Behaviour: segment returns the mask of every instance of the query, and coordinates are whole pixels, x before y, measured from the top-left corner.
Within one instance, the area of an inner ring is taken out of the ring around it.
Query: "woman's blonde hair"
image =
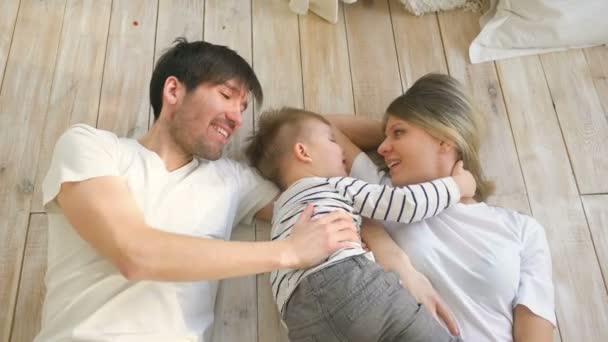
[[[484,117],[467,95],[462,84],[449,75],[431,73],[424,76],[418,80],[402,95],[397,98],[389,105],[385,116],[384,123],[391,116],[401,119],[420,127],[433,136],[454,143],[460,158],[464,163],[464,167],[472,173],[477,183],[477,189],[474,198],[478,201],[484,201],[493,193],[495,188],[493,182],[485,180],[481,165],[479,152],[481,139],[484,135],[485,125]]]

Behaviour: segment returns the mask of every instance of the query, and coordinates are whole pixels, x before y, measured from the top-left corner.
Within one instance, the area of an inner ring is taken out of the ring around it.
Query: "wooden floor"
[[[325,113],[350,113],[380,117],[388,103],[422,75],[431,71],[447,72],[467,84],[489,118],[490,128],[483,154],[487,174],[498,182],[498,194],[490,202],[533,214],[546,228],[553,256],[558,324],[555,341],[572,342],[608,341],[608,140],[608,47],[601,47],[473,65],[468,62],[467,47],[479,30],[476,13],[451,12],[417,18],[407,15],[396,0],[360,0],[341,9],[339,22],[333,26],[312,15],[299,17],[288,11],[287,0],[1,0],[0,11],[0,341],[30,341],[37,331],[44,288],[47,219],[41,204],[40,189],[56,139],[70,124],[83,122],[124,135],[140,136],[151,124],[147,88],[154,61],[177,35],[231,46],[252,63],[265,91],[265,108],[287,104]],[[218,301],[215,341],[284,341],[271,300],[267,274],[224,281]],[[268,226],[240,227],[232,237],[247,240],[268,238]],[[231,145],[230,154],[238,157],[241,138],[252,132],[257,111],[250,110],[238,139]]]

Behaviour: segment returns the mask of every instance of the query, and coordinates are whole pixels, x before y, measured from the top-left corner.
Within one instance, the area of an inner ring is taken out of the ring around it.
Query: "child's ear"
[[[311,163],[312,159],[307,149],[305,144],[299,142],[293,145],[293,152],[296,159],[303,162],[307,163]]]

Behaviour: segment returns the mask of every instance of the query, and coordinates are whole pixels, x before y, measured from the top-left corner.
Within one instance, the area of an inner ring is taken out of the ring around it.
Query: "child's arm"
[[[354,207],[361,216],[379,220],[406,223],[416,222],[436,215],[451,205],[458,202],[461,197],[471,197],[475,192],[475,181],[471,173],[462,168],[462,162],[458,162],[451,177],[442,178],[429,182],[409,185],[399,188],[394,188],[382,185],[372,184],[349,177],[339,178],[329,178],[328,182],[336,188],[341,195],[350,199]]]
[[[373,220],[365,219],[361,233],[363,240],[372,251],[377,262],[387,271],[393,271],[399,274],[402,283],[416,299],[421,304],[425,306],[435,317],[439,322],[440,318],[447,326],[451,334],[455,335],[459,334],[456,322],[445,304],[426,277],[415,269],[406,253],[394,242],[379,222]]]

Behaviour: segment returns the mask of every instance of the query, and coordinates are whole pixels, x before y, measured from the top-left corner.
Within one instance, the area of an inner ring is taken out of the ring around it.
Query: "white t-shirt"
[[[80,124],[72,127],[57,142],[50,168],[43,184],[43,199],[48,215],[48,265],[46,279],[47,292],[42,315],[42,328],[35,341],[82,340],[108,341],[208,341],[213,319],[217,281],[182,282],[130,281],[123,277],[116,267],[100,255],[81,238],[65,218],[55,199],[63,182],[80,181],[102,176],[120,176],[126,181],[148,224],[152,227],[174,233],[219,239],[228,239],[233,226],[240,221],[251,221],[254,214],[277,195],[277,189],[250,168],[228,159],[213,161],[195,159],[179,169],[169,172],[158,155],[139,144],[136,140],[119,138],[115,134]],[[206,262],[190,260],[186,262]]]
[[[536,220],[508,209],[489,206],[484,203],[468,204],[458,203],[435,216],[422,221],[406,225],[402,224],[384,223],[387,230],[396,242],[409,256],[414,266],[429,279],[452,311],[465,341],[493,341],[503,342],[512,341],[513,310],[517,304],[525,305],[534,313],[555,325],[554,300],[550,254],[544,230]],[[391,181],[384,172],[380,172],[366,154],[360,153],[355,159],[350,175],[369,182],[390,185]]]

